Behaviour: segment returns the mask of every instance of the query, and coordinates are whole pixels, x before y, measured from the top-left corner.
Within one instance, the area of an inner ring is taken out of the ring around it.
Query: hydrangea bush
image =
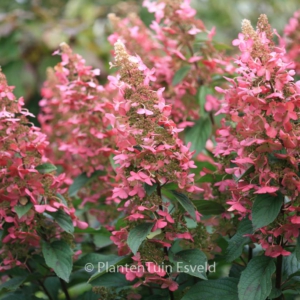
[[[77,54],[64,42],[54,54],[62,60],[48,71],[48,78],[41,90],[39,129],[27,119],[34,116],[24,108],[23,98],[16,99],[4,75],[0,72],[0,227],[1,233],[0,266],[1,274],[0,299],[94,299],[109,300],[118,299],[205,300],[209,299],[240,300],[294,299],[300,291],[300,200],[299,146],[300,82],[296,79],[299,72],[299,15],[297,11],[286,27],[283,38],[270,25],[266,15],[259,15],[256,29],[248,20],[242,20],[242,31],[232,43],[237,49],[229,55],[223,45],[214,41],[215,28],[207,29],[187,0],[153,2],[145,0],[143,4],[154,17],[149,29],[135,13],[123,19],[109,14],[112,32],[108,39],[112,45],[111,72],[104,83],[99,82],[100,70],[87,65],[83,57]]]

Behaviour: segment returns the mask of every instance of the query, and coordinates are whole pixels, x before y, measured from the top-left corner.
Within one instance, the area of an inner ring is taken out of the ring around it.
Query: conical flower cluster
[[[296,71],[290,70],[291,64],[284,62],[285,50],[275,46],[272,40],[274,34],[265,15],[261,15],[257,25],[257,31],[253,29],[249,21],[244,20],[239,38],[233,41],[233,45],[238,46],[242,54],[237,61],[239,75],[235,80],[227,79],[232,84],[228,90],[216,89],[225,95],[226,105],[219,111],[227,114],[227,118],[222,121],[222,128],[218,130],[218,136],[215,154],[222,158],[226,173],[235,175],[237,182],[229,187],[231,191],[231,198],[227,202],[230,206],[230,210],[241,216],[251,218],[253,202],[270,197],[282,203],[279,215],[273,223],[257,230],[252,238],[266,249],[266,255],[275,257],[281,254],[286,255],[290,254],[282,247],[299,235],[300,222],[299,195],[300,188],[299,165],[300,128],[298,123],[300,111],[300,82],[294,82],[293,76]],[[278,242],[279,235],[283,238]]]

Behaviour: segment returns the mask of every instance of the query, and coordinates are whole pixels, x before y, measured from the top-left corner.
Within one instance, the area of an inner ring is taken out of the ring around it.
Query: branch
[[[61,286],[66,298],[66,300],[71,300],[71,298],[68,292],[68,289],[66,284],[65,281],[60,278],[60,280]]]

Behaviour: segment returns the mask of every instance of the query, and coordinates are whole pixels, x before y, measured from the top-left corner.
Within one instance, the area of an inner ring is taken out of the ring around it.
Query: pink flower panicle
[[[286,26],[284,32],[284,41],[286,44],[287,53],[286,54],[286,59],[291,62],[294,62],[294,68],[298,76],[299,74],[300,76],[300,10],[299,10],[294,13],[293,17],[289,20],[289,22]]]
[[[241,217],[250,217],[254,199],[259,195],[286,197],[281,210],[284,212],[285,218],[278,217],[271,225],[258,229],[253,236],[253,240],[263,246],[266,250],[266,255],[271,256],[286,255],[290,253],[284,250],[276,241],[278,236],[283,235],[283,243],[290,242],[299,234],[300,223],[296,217],[300,210],[297,203],[299,199],[300,183],[298,164],[299,164],[299,153],[300,129],[298,124],[300,103],[300,82],[294,82],[293,76],[295,72],[290,70],[291,64],[284,62],[285,49],[274,46],[272,39],[273,33],[265,15],[261,15],[258,21],[257,30],[253,29],[249,21],[243,21],[242,32],[239,36],[239,40],[235,40],[233,44],[239,47],[242,54],[236,61],[239,67],[237,71],[240,75],[236,80],[228,79],[231,85],[228,89],[215,88],[220,92],[224,94],[226,105],[220,110],[227,115],[218,131],[217,146],[214,153],[221,157],[224,163],[225,172],[241,179],[236,182],[228,180],[224,183],[231,192],[231,198],[227,202],[230,206],[229,210]],[[254,168],[252,172],[244,172],[250,168]]]
[[[150,84],[154,79],[148,68],[144,65],[139,56],[130,56],[126,51],[123,43],[119,40],[115,45],[115,61],[113,66],[120,67],[119,81],[118,85],[120,96],[115,103],[116,114],[118,121],[115,126],[119,133],[117,140],[117,150],[114,159],[119,166],[117,170],[117,177],[120,181],[119,186],[114,188],[112,198],[124,200],[120,205],[119,210],[126,211],[129,226],[125,227],[118,231],[114,231],[112,239],[119,249],[119,254],[124,255],[131,252],[126,243],[130,229],[140,223],[153,223],[152,232],[159,232],[155,237],[146,241],[140,248],[139,253],[142,262],[146,262],[158,264],[167,259],[166,250],[177,237],[193,242],[193,237],[186,226],[182,213],[174,209],[175,212],[172,216],[169,211],[170,202],[163,202],[161,192],[164,185],[168,183],[176,183],[179,188],[190,193],[195,193],[202,190],[194,185],[194,174],[190,174],[190,169],[195,167],[189,147],[184,145],[178,137],[179,130],[173,121],[169,119],[170,109],[162,95],[163,89],[156,91],[152,90]],[[166,275],[149,273],[143,274],[126,274],[129,279],[144,277],[144,283],[152,281],[168,287],[174,285],[167,283]],[[175,225],[174,214],[176,214],[177,221]]]
[[[221,52],[216,50],[212,41],[213,29],[211,32],[206,29],[202,21],[195,18],[196,10],[190,6],[190,1],[169,1],[167,0],[155,2],[146,0],[143,4],[150,13],[155,13],[155,19],[150,26],[152,31],[148,30],[143,23],[137,16],[132,14],[127,19],[120,19],[113,15],[110,15],[110,20],[113,26],[114,33],[108,39],[113,45],[119,38],[124,42],[129,52],[143,57],[144,62],[151,70],[156,79],[152,84],[155,89],[166,87],[164,94],[166,100],[172,107],[171,115],[173,120],[177,123],[181,123],[182,128],[186,126],[186,119],[195,120],[199,118],[198,106],[190,99],[194,98],[198,88],[202,85],[209,85],[212,80],[212,76],[216,74],[232,73],[233,67]],[[190,68],[182,80],[174,85],[173,81],[176,73],[183,68]],[[193,47],[197,33],[205,34],[207,37],[207,41],[195,47],[195,53]]]
[[[115,119],[112,113],[113,107],[109,100],[109,90],[99,84],[96,77],[100,74],[100,69],[93,69],[85,64],[85,60],[79,55],[72,52],[71,48],[64,42],[56,53],[61,55],[62,60],[53,70],[49,70],[49,76],[42,89],[43,98],[40,102],[42,113],[38,116],[43,130],[48,136],[50,140],[49,154],[56,165],[62,166],[68,177],[67,184],[71,183],[73,179],[82,173],[86,173],[89,177],[95,172],[100,171],[101,175],[94,176],[97,182],[91,182],[88,187],[80,191],[80,195],[83,200],[82,205],[88,202],[96,203],[100,198],[109,196],[110,190],[109,179],[112,173],[112,170],[109,163],[109,157],[113,151],[114,135],[116,130],[112,129]]]
[[[3,245],[0,251],[2,262],[0,266],[0,271],[12,268],[16,266],[24,266],[30,255],[31,250],[39,251],[39,246],[42,239],[63,239],[70,240],[71,236],[63,231],[54,220],[46,216],[44,212],[50,213],[61,211],[71,217],[74,225],[83,228],[87,225],[78,220],[72,207],[69,207],[63,196],[66,190],[61,188],[65,174],[55,176],[53,172],[48,173],[40,172],[35,167],[48,162],[44,155],[48,143],[44,134],[36,127],[28,121],[27,116],[33,116],[23,107],[24,103],[23,98],[17,100],[13,93],[13,87],[7,85],[5,76],[0,72],[0,197],[0,229],[5,231],[2,240]]]

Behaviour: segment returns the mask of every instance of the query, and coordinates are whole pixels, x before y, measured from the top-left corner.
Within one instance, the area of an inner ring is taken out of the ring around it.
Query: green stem
[[[49,300],[54,300],[42,281],[39,279],[37,279],[37,281],[44,292],[47,296]],[[29,273],[33,273],[32,269],[31,268],[27,262],[27,265],[26,265],[28,269],[31,272]]]
[[[66,298],[66,300],[71,300],[71,298],[68,292],[68,289],[66,284],[65,281],[60,278],[60,280],[61,286]]]
[[[253,247],[252,249],[251,245],[249,245],[248,254],[248,262],[252,259],[253,255]]]
[[[160,198],[162,202],[162,198],[161,187],[160,183],[157,179],[156,181],[157,187],[157,194]],[[169,290],[169,294],[170,300],[174,300],[175,298],[174,299],[174,294],[173,292]],[[164,247],[164,252],[167,257],[168,255],[168,248],[166,247]],[[162,210],[163,210],[163,206],[161,205],[159,205],[159,209]]]
[[[282,278],[282,268],[283,256],[281,255],[277,257],[276,270],[276,274],[275,287],[279,290],[281,290]],[[280,235],[277,239],[277,244],[282,246],[283,242],[283,239]],[[282,300],[283,298],[281,294],[280,296],[275,299],[276,300]]]
[[[282,266],[283,256],[281,255],[277,257],[276,272],[276,278],[275,287],[279,290],[281,290],[282,272]],[[274,300],[283,300],[282,295],[281,295]]]

